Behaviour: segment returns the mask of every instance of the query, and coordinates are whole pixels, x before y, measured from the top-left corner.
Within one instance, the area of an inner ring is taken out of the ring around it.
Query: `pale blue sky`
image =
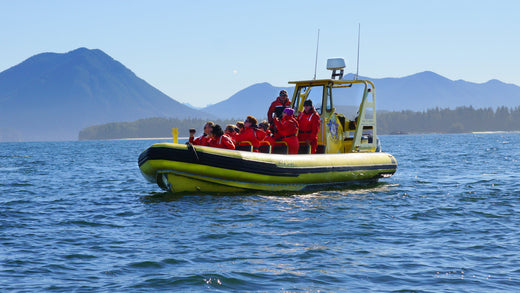
[[[202,106],[223,100],[240,90],[255,83],[268,82],[276,86],[287,86],[287,81],[313,78],[317,32],[320,28],[320,42],[318,64],[318,78],[329,78],[329,73],[324,69],[327,57],[346,57],[348,72],[355,72],[356,64],[358,24],[361,23],[360,75],[376,78],[405,76],[429,70],[454,80],[460,79],[479,83],[494,79],[520,85],[520,1],[458,1],[454,0],[412,1],[300,1],[232,1],[224,0],[162,1],[98,0],[80,1],[52,0],[46,1],[0,0],[0,72],[7,69],[38,53],[47,52],[63,53],[82,47],[102,50],[129,68],[137,75],[176,100]]]

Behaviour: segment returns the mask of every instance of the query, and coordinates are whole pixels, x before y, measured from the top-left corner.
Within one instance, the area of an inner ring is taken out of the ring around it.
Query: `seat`
[[[235,145],[235,150],[244,151],[246,151],[251,152],[253,149],[252,145],[241,145],[243,146],[238,145],[236,147]]]
[[[272,145],[271,153],[278,154],[288,154],[288,144],[284,141],[276,141],[275,145],[273,147]]]
[[[238,141],[235,147],[235,150],[243,151],[247,151],[251,152],[253,151],[253,147],[251,142],[249,141],[240,141],[239,143]],[[242,144],[244,145],[239,145]]]
[[[267,141],[260,141],[259,152],[264,153],[271,153],[272,148],[269,142]]]
[[[302,141],[298,143],[300,144],[299,145],[298,154],[311,154],[311,149],[310,145]]]

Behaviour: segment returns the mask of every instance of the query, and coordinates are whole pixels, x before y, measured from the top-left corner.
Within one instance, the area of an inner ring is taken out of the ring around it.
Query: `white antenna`
[[[359,68],[359,60],[360,44],[360,24],[359,22],[358,31],[358,44],[357,61],[357,67],[356,78],[354,79],[358,80]]]
[[[319,30],[318,28],[317,44],[316,50],[315,67],[314,78],[312,79],[316,80],[317,63],[318,55],[319,39],[320,28]]]

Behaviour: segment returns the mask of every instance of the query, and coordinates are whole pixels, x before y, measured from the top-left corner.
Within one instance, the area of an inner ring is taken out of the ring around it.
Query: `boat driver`
[[[320,127],[321,123],[319,115],[314,108],[311,100],[305,100],[304,105],[304,110],[298,116],[299,129],[298,136],[299,141],[310,145],[312,154],[315,154],[317,150],[317,146],[318,134]]]

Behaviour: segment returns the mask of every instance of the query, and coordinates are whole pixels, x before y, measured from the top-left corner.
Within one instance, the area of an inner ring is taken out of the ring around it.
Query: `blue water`
[[[207,291],[212,292],[240,291],[355,292],[489,292],[520,291],[520,133],[500,133],[495,134],[381,136],[383,150],[394,154],[399,164],[398,173],[374,186],[348,190],[333,190],[302,194],[254,194],[174,196],[143,180],[137,165],[137,156],[154,141],[118,141],[11,143],[0,143],[0,291],[107,292]]]

